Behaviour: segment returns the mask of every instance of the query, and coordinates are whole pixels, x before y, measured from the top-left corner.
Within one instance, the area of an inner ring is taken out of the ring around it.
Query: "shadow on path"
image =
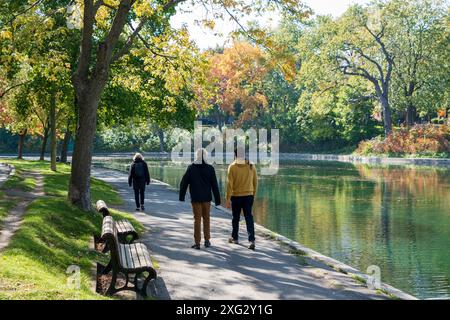
[[[134,212],[134,197],[132,189],[128,187],[126,174],[118,171],[94,168],[92,175],[114,185],[125,202],[119,209],[133,214],[147,229],[141,240],[148,246],[159,265],[158,278],[150,291],[157,299],[223,299],[238,300],[261,299],[383,299],[384,297],[358,283],[350,277],[335,271],[325,266],[301,265],[297,257],[288,253],[275,241],[258,237],[256,251],[249,250],[243,245],[229,244],[227,240],[230,234],[231,218],[228,214],[212,207],[211,212],[211,236],[212,248],[197,250],[189,248],[193,241],[193,219],[190,202],[179,202],[177,193],[165,184],[156,181],[149,186],[146,193],[146,212]],[[245,227],[241,227],[240,239],[246,239]]]

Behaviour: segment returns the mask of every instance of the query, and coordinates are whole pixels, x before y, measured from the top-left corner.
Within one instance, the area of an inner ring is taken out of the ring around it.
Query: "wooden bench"
[[[127,220],[116,220],[116,225],[118,236],[118,238],[121,243],[126,243],[130,244],[139,238],[138,234],[131,223]],[[103,217],[110,216],[109,210],[106,204],[103,200],[97,200],[96,205],[97,211],[103,215]]]
[[[117,234],[118,234],[115,221],[111,216],[106,216],[103,220],[101,239],[105,241],[110,249],[110,261],[103,271],[103,274],[108,274],[112,269],[112,280],[106,294],[110,295],[123,290],[131,290],[141,294],[142,296],[146,297],[147,286],[150,280],[155,279],[157,275],[153,267],[149,252],[145,244],[141,243],[124,244],[120,243]],[[126,279],[125,285],[119,288],[116,288],[117,278],[119,274],[125,275]],[[141,288],[138,287],[138,278],[145,273],[148,273],[144,280],[143,284]],[[133,282],[134,286],[129,286],[129,276],[134,276]]]

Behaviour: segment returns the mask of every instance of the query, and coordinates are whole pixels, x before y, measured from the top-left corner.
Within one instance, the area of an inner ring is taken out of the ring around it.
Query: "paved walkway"
[[[211,210],[212,247],[208,249],[196,250],[190,248],[193,242],[193,219],[189,202],[179,202],[177,193],[165,184],[153,181],[146,193],[146,212],[135,212],[133,190],[127,186],[127,174],[107,169],[93,168],[93,175],[115,186],[126,203],[117,208],[132,214],[148,229],[141,240],[147,244],[159,265],[158,278],[152,293],[159,299],[291,299],[379,299],[384,297],[366,288],[350,277],[319,264],[302,265],[297,257],[288,253],[275,241],[257,237],[257,251],[247,250],[245,241],[240,245],[232,245],[227,242],[230,232],[231,220],[229,215],[215,208]],[[246,239],[244,224],[241,228],[240,240]]]

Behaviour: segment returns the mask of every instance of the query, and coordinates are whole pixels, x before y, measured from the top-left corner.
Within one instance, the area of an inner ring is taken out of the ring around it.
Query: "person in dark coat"
[[[179,201],[185,201],[185,195],[189,186],[189,189],[194,218],[194,238],[195,244],[191,247],[195,249],[200,249],[201,233],[201,223],[203,219],[203,232],[205,241],[204,243],[205,247],[210,247],[210,212],[212,197],[214,194],[215,204],[220,205],[221,201],[217,179],[214,167],[206,162],[207,152],[205,149],[198,149],[196,153],[196,160],[187,169],[180,183]]]
[[[150,176],[147,163],[144,161],[143,157],[140,153],[136,153],[133,159],[129,172],[128,183],[130,187],[133,186],[135,197],[136,211],[142,210],[143,211],[145,210],[144,203],[145,195],[145,191],[146,185],[150,185]]]

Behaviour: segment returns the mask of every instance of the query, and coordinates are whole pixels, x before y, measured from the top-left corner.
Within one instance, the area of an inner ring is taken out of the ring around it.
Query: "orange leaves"
[[[437,114],[439,118],[444,118],[447,116],[447,112],[446,109],[440,109],[442,110],[438,110]]]
[[[450,135],[450,126],[442,125],[425,124],[427,125],[416,125],[410,128],[406,127],[402,127],[399,129],[395,129],[385,140],[376,139],[361,142],[356,153],[365,154],[429,154],[450,152],[450,147],[449,143]]]
[[[267,105],[267,99],[261,91],[262,81],[268,71],[265,55],[259,48],[245,42],[237,42],[231,47],[225,49],[223,53],[219,54],[215,54],[210,57],[210,69],[209,76],[212,82],[216,83],[219,89],[216,97],[213,102],[219,105],[224,112],[231,114],[235,114],[235,104],[240,101],[243,111],[240,117],[239,121],[245,121],[250,119],[258,108],[265,108]]]

